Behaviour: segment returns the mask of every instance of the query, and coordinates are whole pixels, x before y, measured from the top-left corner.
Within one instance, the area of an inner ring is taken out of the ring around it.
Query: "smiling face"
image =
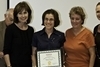
[[[97,5],[96,8],[96,15],[99,21],[100,19],[100,5]]]
[[[51,14],[46,14],[44,20],[44,25],[46,29],[53,29],[54,25],[54,16]]]
[[[72,14],[71,14],[70,18],[72,27],[78,29],[76,28],[80,28],[82,26],[82,22],[83,22],[80,15],[74,13]]]
[[[28,17],[28,12],[25,10],[20,11],[17,15],[18,19],[20,23],[27,23]]]

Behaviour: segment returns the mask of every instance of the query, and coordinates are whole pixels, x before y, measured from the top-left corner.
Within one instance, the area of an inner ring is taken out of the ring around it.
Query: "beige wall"
[[[31,24],[30,25],[34,27],[36,31],[37,31],[43,28],[43,26],[41,26],[42,20],[42,13],[47,9],[51,8],[56,9],[59,13],[61,21],[61,24],[56,28],[64,32],[65,32],[65,30],[71,27],[70,21],[69,14],[70,9],[75,6],[80,6],[84,8],[86,13],[86,18],[84,26],[88,28],[92,31],[93,31],[94,26],[98,24],[99,23],[100,23],[99,19],[98,21],[95,14],[95,7],[98,1],[99,2],[100,0],[10,0],[10,7],[14,7],[18,2],[23,1],[28,1],[30,4],[33,10],[33,19]]]
[[[0,21],[4,20],[4,15],[7,9],[7,0],[0,0]]]

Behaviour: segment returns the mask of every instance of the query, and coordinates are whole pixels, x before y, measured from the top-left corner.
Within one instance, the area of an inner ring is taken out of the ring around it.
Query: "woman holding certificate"
[[[55,27],[57,27],[60,23],[59,16],[56,10],[52,9],[49,9],[45,11],[42,16],[42,25],[45,27],[43,29],[35,33],[33,37],[32,43],[32,47],[33,51],[32,49],[33,55],[32,56],[33,62],[33,66],[36,66],[36,51],[41,51],[52,50],[61,49],[62,45],[63,46],[65,39],[64,33],[61,32],[55,29]]]
[[[66,42],[64,43],[64,47],[65,51],[67,54],[65,66],[68,67],[93,67],[95,59],[95,52],[94,45],[95,47],[94,38],[92,32],[83,26],[85,18],[85,14],[82,8],[83,7],[77,6],[72,8],[71,9],[69,13],[69,15],[72,27],[70,29],[66,30],[66,35],[65,33],[66,37]]]

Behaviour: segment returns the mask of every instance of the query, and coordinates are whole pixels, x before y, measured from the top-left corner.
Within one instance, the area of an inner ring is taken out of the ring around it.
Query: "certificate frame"
[[[62,54],[60,49],[56,49],[58,50],[51,50],[41,51],[37,51],[37,66],[40,67],[62,67],[62,55],[60,54]]]

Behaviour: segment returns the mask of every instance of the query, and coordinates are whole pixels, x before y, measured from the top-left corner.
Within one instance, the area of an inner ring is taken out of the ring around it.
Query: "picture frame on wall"
[[[4,19],[4,15],[6,11],[9,7],[9,2],[8,4],[9,0],[2,0],[0,3],[0,20],[3,20]]]

